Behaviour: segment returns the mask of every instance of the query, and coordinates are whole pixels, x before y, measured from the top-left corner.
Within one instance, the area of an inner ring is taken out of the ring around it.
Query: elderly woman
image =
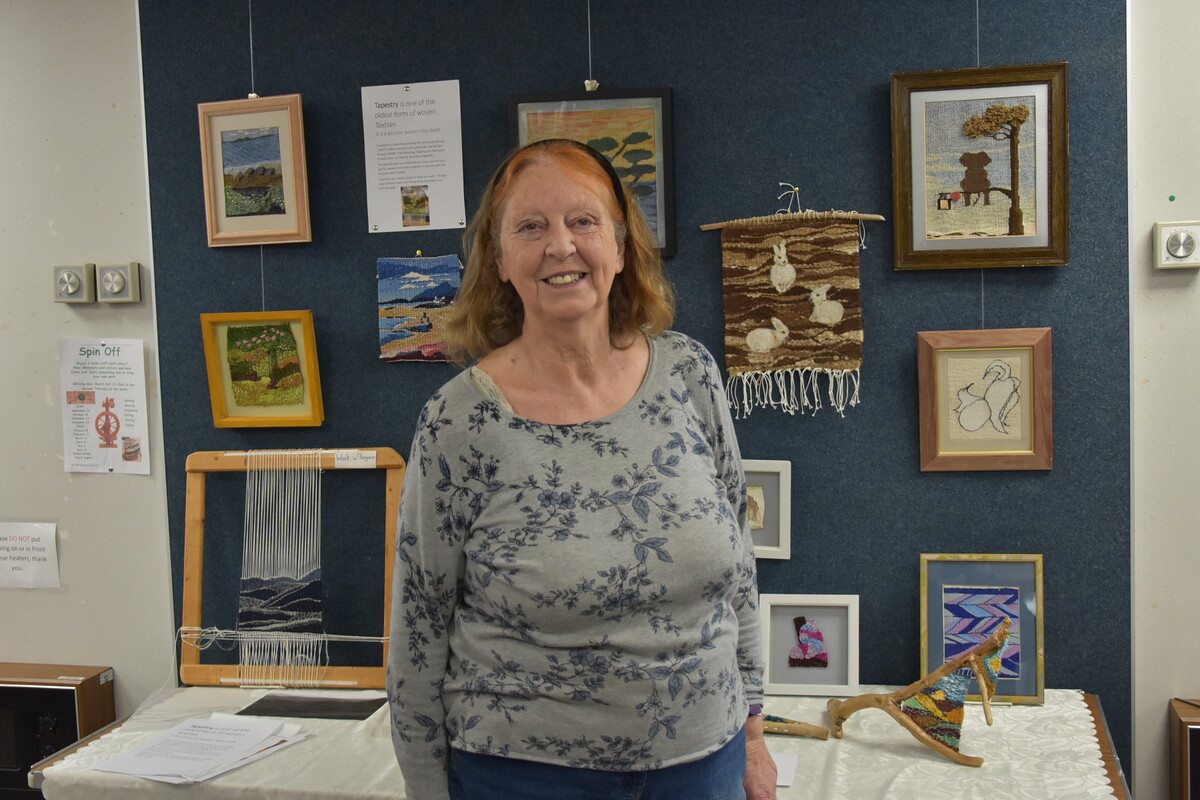
[[[669,330],[674,303],[646,222],[605,157],[571,140],[547,140],[518,149],[497,170],[468,233],[468,263],[448,338],[463,359],[479,359],[434,394],[420,414],[401,506],[388,681],[393,741],[412,800],[551,800],[617,798],[716,800],[775,798],[775,768],[763,741],[760,638],[753,552],[747,529],[743,470],[717,367],[703,345]]]

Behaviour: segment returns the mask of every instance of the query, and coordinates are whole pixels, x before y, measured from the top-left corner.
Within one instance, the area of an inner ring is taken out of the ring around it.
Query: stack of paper
[[[95,769],[138,776],[162,782],[179,784],[203,781],[270,754],[305,738],[298,725],[270,719],[241,717],[228,714],[214,713],[210,719],[190,719],[129,749],[95,765]]]

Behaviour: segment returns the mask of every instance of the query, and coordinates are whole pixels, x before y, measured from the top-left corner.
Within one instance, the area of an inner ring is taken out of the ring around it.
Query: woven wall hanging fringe
[[[807,409],[814,413],[822,407],[822,382],[829,404],[842,415],[848,406],[858,405],[863,332],[859,271],[860,215],[828,215],[817,217],[802,212],[721,223],[722,235],[726,364],[729,375],[727,398],[736,418],[744,418],[755,408],[776,408],[790,414]]]

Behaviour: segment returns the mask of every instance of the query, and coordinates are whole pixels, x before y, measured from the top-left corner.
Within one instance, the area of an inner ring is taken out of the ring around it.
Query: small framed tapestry
[[[675,253],[675,231],[673,189],[673,140],[670,88],[599,91],[518,96],[512,99],[511,115],[512,139],[517,146],[552,138],[570,139],[587,144],[607,157],[622,180],[630,197],[635,199],[646,216],[663,256],[670,257]]]
[[[1052,363],[1050,328],[918,332],[918,362],[921,470],[926,471],[1046,470],[1053,467]]]
[[[859,674],[859,595],[761,594],[760,610],[766,660],[763,689],[767,694],[790,695],[846,696],[858,693]]]
[[[301,97],[297,94],[198,104],[208,243],[210,247],[311,241],[311,235]]]
[[[916,269],[1064,265],[1069,261],[1068,190],[1068,76],[1066,63],[892,74],[891,79],[893,145],[895,269]]]
[[[754,550],[756,558],[790,559],[791,519],[791,465],[789,461],[744,459],[743,464],[746,480],[749,528],[754,545]]]
[[[312,314],[310,310],[295,311],[216,313],[200,314],[213,417],[215,427],[261,427],[320,426],[324,416]]]
[[[921,669],[925,675],[988,638],[997,626],[1006,618],[1012,621],[1008,639],[1003,648],[995,701],[1041,705],[1044,701],[1044,659],[1043,558],[1041,554],[948,554],[922,553],[921,558],[920,585],[921,609]],[[980,700],[979,695],[968,695],[969,699]]]

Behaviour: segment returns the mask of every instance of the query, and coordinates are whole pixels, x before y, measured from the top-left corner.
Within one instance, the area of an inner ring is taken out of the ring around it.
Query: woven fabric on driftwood
[[[822,405],[820,384],[824,382],[829,403],[840,413],[859,402],[859,371],[862,361],[863,328],[859,273],[859,223],[854,220],[805,218],[801,215],[783,215],[727,223],[722,230],[726,365],[730,376],[727,391],[730,406],[738,417],[745,417],[756,407],[774,407],[789,413],[810,408],[814,414]]]

